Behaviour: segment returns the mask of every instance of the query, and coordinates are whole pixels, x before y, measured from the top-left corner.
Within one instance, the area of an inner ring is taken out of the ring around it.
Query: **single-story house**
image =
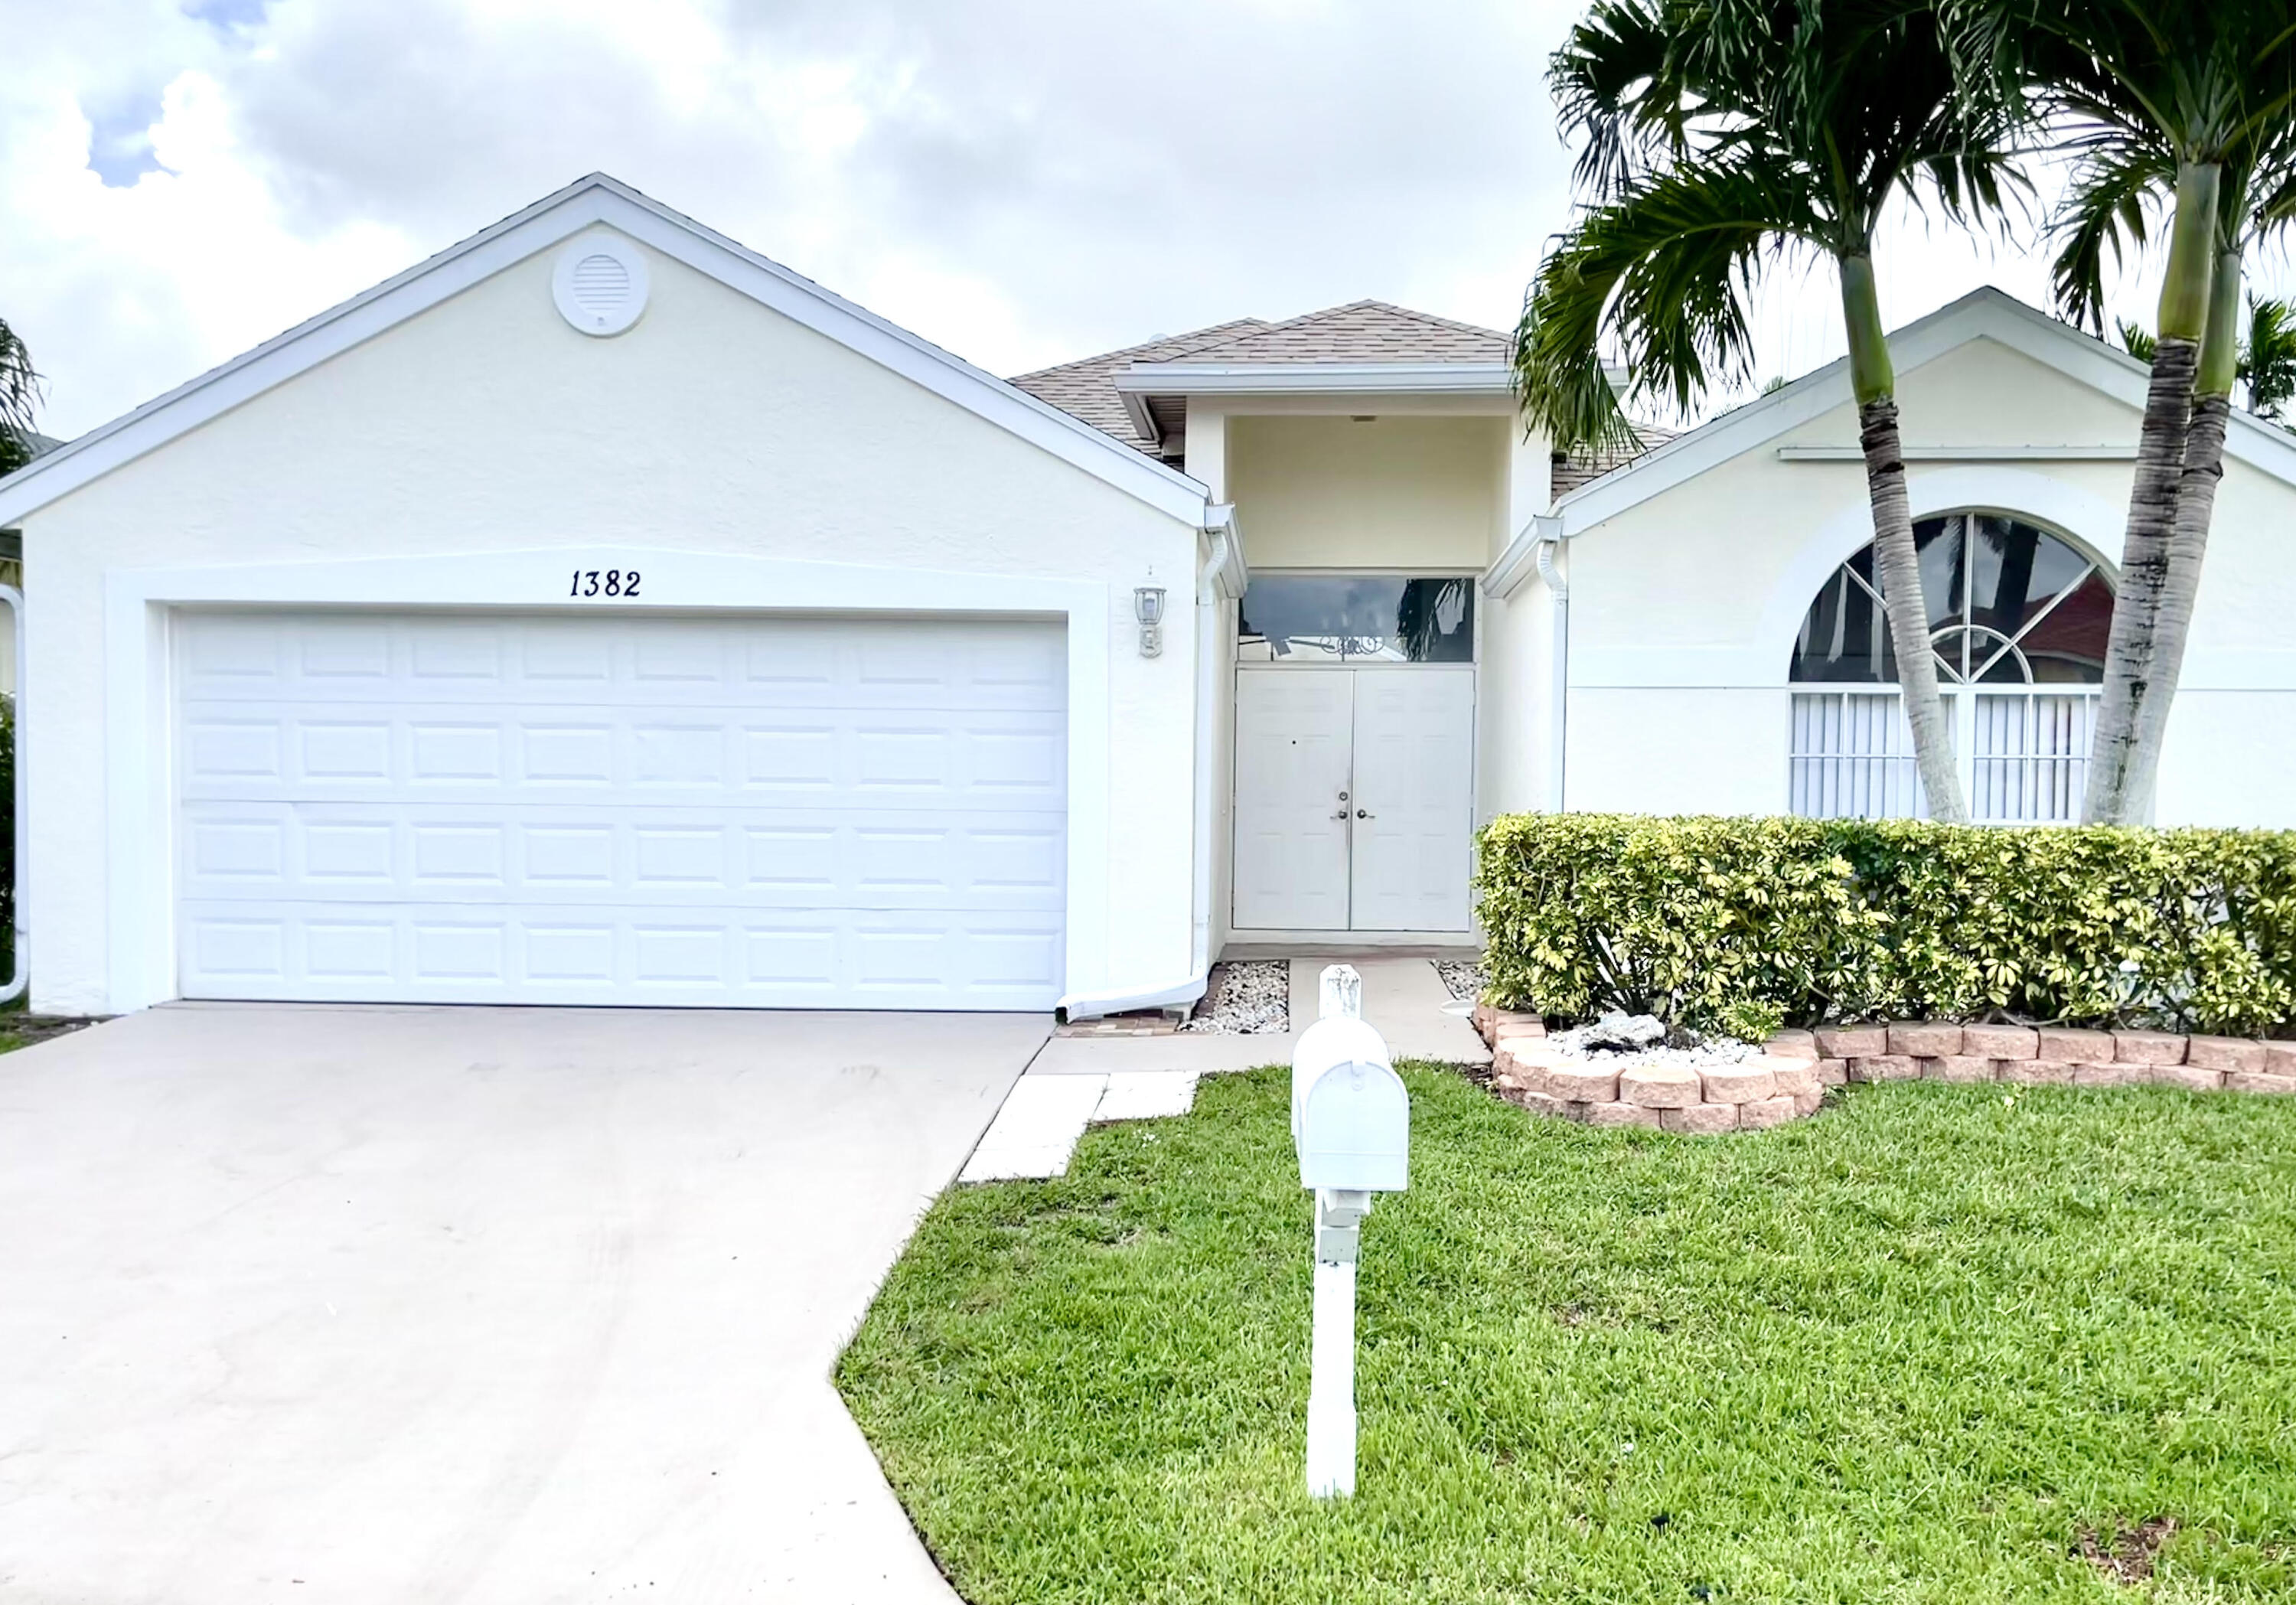
[[[1272,323],[1249,318],[1004,381],[604,176],[590,176],[0,481],[0,526],[20,530],[30,600],[23,717],[33,1001],[46,1011],[123,1011],[176,997],[1102,1011],[1186,999],[1231,943],[1470,944],[1472,836],[1479,820],[1519,808],[1901,813],[1918,806],[1873,587],[1866,499],[1844,373],[1826,368],[1625,463],[1562,461],[1516,414],[1501,333],[1368,301]],[[1989,291],[1896,333],[1913,492],[1969,789],[1989,819],[2063,819],[2078,798],[2144,375],[2128,357]],[[2296,822],[2296,435],[2239,416],[2159,803],[2162,821]]]

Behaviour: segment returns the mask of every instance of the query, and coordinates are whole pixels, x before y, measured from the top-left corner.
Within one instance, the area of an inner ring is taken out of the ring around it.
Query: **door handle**
[[[1376,817],[1365,810],[1358,808],[1356,812],[1356,817],[1359,819],[1368,819]]]

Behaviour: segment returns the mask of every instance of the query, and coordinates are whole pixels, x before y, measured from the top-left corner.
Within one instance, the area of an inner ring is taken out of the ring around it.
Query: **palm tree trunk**
[[[1871,256],[1846,254],[1839,258],[1854,395],[1858,402],[1860,431],[1874,525],[1877,572],[1897,663],[1901,694],[1929,815],[1940,822],[1966,823],[1968,816],[1939,684],[1911,519],[1891,364],[1881,321]]]
[[[2155,694],[2154,654],[2161,601],[2166,585],[2202,346],[2205,335],[2214,274],[2218,168],[2188,165],[2180,168],[2169,256],[2161,301],[2160,331],[2142,425],[2101,695],[2091,750],[2084,814],[2091,823],[2128,823],[2141,817],[2139,740],[2149,703]]]
[[[2202,348],[2166,569],[2155,620],[2150,689],[2140,717],[2131,784],[2136,816],[2150,818],[2167,725],[2181,676],[2222,469],[2222,457],[2237,369],[2242,254],[2237,246],[2218,253],[2206,334]]]

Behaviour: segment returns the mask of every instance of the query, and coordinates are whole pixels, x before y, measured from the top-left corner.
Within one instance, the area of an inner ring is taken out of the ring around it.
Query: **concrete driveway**
[[[184,1005],[155,1010],[0,1059],[0,1600],[98,1605],[266,1601],[903,1601],[951,1600],[827,1381],[831,1365],[928,1199],[953,1175],[1047,1029],[1041,1017]]]

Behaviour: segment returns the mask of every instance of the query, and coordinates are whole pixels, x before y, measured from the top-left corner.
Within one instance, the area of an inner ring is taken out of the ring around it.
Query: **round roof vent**
[[[554,274],[554,295],[558,310],[570,324],[585,334],[601,337],[617,335],[633,325],[645,308],[648,283],[645,258],[632,242],[615,237],[594,234],[573,241],[560,254]]]

